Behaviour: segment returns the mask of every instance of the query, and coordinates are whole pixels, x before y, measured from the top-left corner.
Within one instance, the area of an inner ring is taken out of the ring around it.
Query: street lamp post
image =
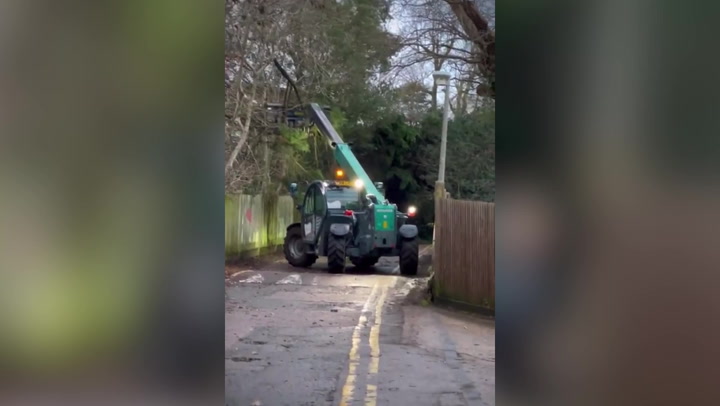
[[[446,144],[447,144],[447,135],[449,108],[449,92],[450,76],[447,72],[437,71],[432,74],[437,87],[444,86],[445,93],[441,139],[441,146],[439,164],[438,178],[435,184],[435,215],[433,231],[433,248],[435,244],[436,231],[439,224],[439,210],[440,200],[446,196],[444,184],[445,178]]]
[[[445,95],[444,102],[443,117],[441,139],[440,161],[439,165],[438,180],[442,185],[444,190],[445,172],[446,152],[449,109],[449,82],[450,76],[448,73],[441,71],[437,71],[432,74],[438,87],[444,86]]]

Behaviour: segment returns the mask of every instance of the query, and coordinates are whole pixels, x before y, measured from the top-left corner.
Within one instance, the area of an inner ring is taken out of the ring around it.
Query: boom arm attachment
[[[318,104],[312,102],[309,108],[311,118],[320,131],[327,137],[333,149],[334,158],[345,171],[353,175],[362,182],[367,194],[373,194],[378,200],[378,202],[385,204],[385,198],[372,181],[352,152],[349,145],[343,142],[340,136],[333,127],[328,118]]]

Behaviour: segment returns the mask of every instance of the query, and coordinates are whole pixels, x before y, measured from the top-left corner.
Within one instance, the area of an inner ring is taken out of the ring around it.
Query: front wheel
[[[299,226],[295,226],[288,229],[284,242],[283,249],[285,257],[290,264],[295,267],[309,267],[315,263],[317,256],[312,254],[307,254],[306,245],[303,239],[302,232]]]
[[[330,234],[328,237],[327,253],[329,273],[341,273],[345,271],[346,253],[346,249],[347,241],[345,237],[340,237]]]
[[[407,276],[412,276],[417,275],[419,256],[419,246],[417,238],[411,239],[403,239],[400,250],[399,261],[399,266],[401,274]]]

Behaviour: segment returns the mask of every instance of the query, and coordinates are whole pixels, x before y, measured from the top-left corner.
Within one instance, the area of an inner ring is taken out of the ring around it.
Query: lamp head
[[[437,85],[445,85],[449,84],[450,74],[446,72],[442,71],[434,71],[432,75]]]

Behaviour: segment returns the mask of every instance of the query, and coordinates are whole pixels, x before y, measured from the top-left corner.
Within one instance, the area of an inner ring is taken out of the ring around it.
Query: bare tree
[[[481,11],[482,7],[480,2],[471,0],[443,0],[447,3],[461,25],[465,34],[467,39],[474,45],[472,52],[475,55],[478,72],[487,80],[487,86],[477,86],[477,94],[485,94],[494,99],[495,95],[495,32],[491,24],[494,19],[494,6],[492,16],[483,15]]]
[[[397,0],[394,17],[402,24],[399,32],[404,48],[395,61],[396,77],[401,78],[406,82],[427,82],[433,70],[450,70],[454,77],[454,87],[451,93],[451,106],[456,115],[488,103],[486,99],[494,99],[494,0],[461,1],[457,0]],[[431,98],[431,108],[437,108],[437,86],[432,82],[424,92]],[[487,23],[484,27],[482,21]]]
[[[275,23],[281,18],[278,7],[281,1],[275,0],[261,2],[249,0],[226,0],[226,42],[225,46],[226,62],[225,70],[226,98],[225,120],[226,150],[225,173],[227,191],[241,191],[254,182],[261,172],[261,165],[252,149],[258,145],[257,137],[258,133],[257,121],[263,111],[269,91],[267,84],[271,82],[269,69],[272,58],[272,45],[277,39],[279,25]]]
[[[298,148],[286,139],[275,122],[268,122],[266,106],[269,102],[293,107],[297,100],[287,87],[273,63],[276,59],[294,79],[306,99],[325,100],[352,100],[352,89],[348,89],[347,83],[360,83],[366,73],[367,65],[345,62],[354,54],[364,53],[359,57],[369,61],[383,59],[375,54],[388,47],[379,46],[357,47],[345,46],[345,34],[349,44],[358,37],[369,35],[367,31],[350,35],[343,31],[344,24],[357,10],[348,10],[348,4],[331,0],[226,0],[225,84],[226,88],[225,128],[225,161],[226,191],[231,192],[266,189],[268,184],[283,178],[291,167],[301,167],[294,159],[292,147]],[[381,35],[369,39],[376,41],[384,41]]]

